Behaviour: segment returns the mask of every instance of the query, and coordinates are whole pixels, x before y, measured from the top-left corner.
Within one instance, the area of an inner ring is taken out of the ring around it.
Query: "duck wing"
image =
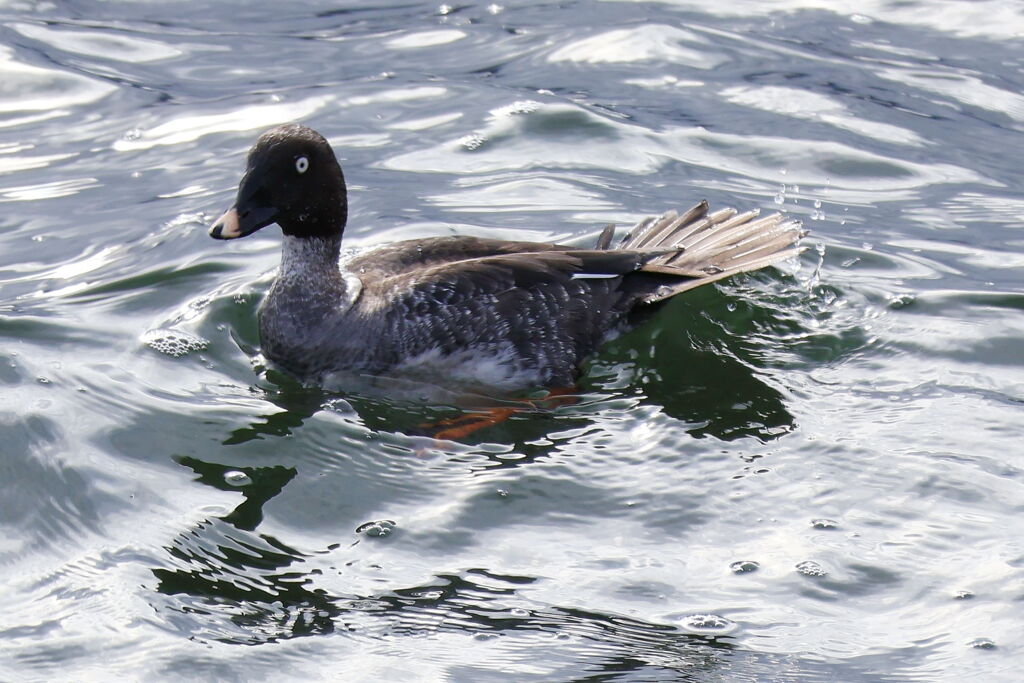
[[[385,278],[421,269],[486,257],[526,253],[571,250],[571,247],[537,242],[500,240],[465,236],[448,236],[431,238],[406,240],[385,245],[357,255],[346,262],[346,268],[354,272],[369,273],[378,278]]]

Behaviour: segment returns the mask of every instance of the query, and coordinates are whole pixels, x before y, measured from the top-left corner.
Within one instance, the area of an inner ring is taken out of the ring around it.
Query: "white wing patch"
[[[621,276],[619,274],[597,273],[574,273],[570,278],[574,280],[579,279],[609,279],[619,277]]]

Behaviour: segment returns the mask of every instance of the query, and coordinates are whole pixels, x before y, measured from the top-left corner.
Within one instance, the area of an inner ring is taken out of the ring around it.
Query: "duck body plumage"
[[[243,236],[276,221],[285,233],[280,270],[259,310],[259,331],[263,355],[306,383],[327,384],[335,374],[399,375],[512,390],[538,386],[567,387],[575,383],[581,363],[612,335],[631,325],[654,306],[683,291],[793,256],[801,233],[798,223],[775,215],[758,219],[756,212],[740,214],[729,208],[711,214],[704,201],[681,215],[672,212],[643,221],[613,247],[613,231],[609,225],[592,250],[553,244],[464,237],[439,237],[391,243],[341,261],[341,238],[348,211],[343,176],[328,142],[309,128],[290,124],[265,133],[252,150],[236,203],[214,226],[210,234],[221,239]]]

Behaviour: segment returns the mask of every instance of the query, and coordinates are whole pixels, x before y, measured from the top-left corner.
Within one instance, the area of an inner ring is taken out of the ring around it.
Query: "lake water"
[[[0,680],[701,681],[1015,681],[1024,667],[1024,163],[1024,8],[1011,0],[849,3],[856,13],[811,0],[740,2],[277,3],[0,2],[0,551]],[[588,366],[579,403],[516,417],[455,444],[416,437],[418,424],[458,415],[451,407],[307,389],[263,367],[253,316],[280,257],[276,227],[239,242],[214,242],[205,227],[232,202],[248,147],[265,128],[295,119],[320,130],[335,145],[351,186],[347,247],[451,233],[584,243],[609,221],[620,224],[697,202],[789,212],[812,231],[800,262],[742,277],[677,298],[647,325],[609,344]]]

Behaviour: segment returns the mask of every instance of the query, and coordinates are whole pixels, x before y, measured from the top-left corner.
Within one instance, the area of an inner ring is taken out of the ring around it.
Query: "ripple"
[[[937,72],[933,70],[893,69],[885,69],[878,72],[880,77],[948,97],[953,100],[960,103],[1002,113],[1018,121],[1024,121],[1024,96],[986,83],[978,77],[952,72]]]
[[[653,174],[673,160],[763,180],[769,178],[796,185],[818,186],[828,180],[832,189],[871,191],[873,201],[900,190],[936,184],[964,182],[995,183],[964,167],[939,163],[921,164],[860,150],[838,142],[762,136],[757,137],[677,127],[655,132],[627,122],[610,119],[576,105],[545,102],[529,112],[501,107],[492,110],[484,126],[470,134],[475,143],[465,146],[466,137],[390,157],[381,164],[393,170],[466,174],[537,168],[597,168],[644,175]]]
[[[727,101],[737,104],[796,118],[817,121],[858,134],[870,139],[916,146],[925,145],[925,139],[910,130],[890,124],[862,119],[850,113],[846,107],[831,97],[815,92],[794,88],[778,86],[751,87],[746,85],[723,89],[720,94]]]
[[[130,151],[147,149],[158,146],[175,145],[196,141],[202,137],[216,133],[245,131],[264,128],[307,117],[336,100],[333,96],[324,95],[307,98],[293,102],[252,105],[217,114],[185,115],[140,131],[113,142],[113,149],[120,151]]]
[[[726,635],[732,633],[738,628],[738,624],[724,617],[713,614],[695,614],[682,618],[679,624],[682,629],[692,633],[703,635]]]
[[[174,58],[184,54],[183,49],[155,40],[113,32],[113,30],[95,31],[67,28],[56,29],[32,24],[14,22],[7,25],[24,36],[47,43],[60,50],[101,58],[133,63],[147,63]]]
[[[582,62],[594,64],[660,61],[703,69],[712,69],[728,60],[723,55],[712,52],[709,43],[703,36],[677,27],[660,24],[645,24],[635,28],[613,30],[570,43],[554,51],[549,57],[550,62]],[[698,47],[685,47],[687,43]]]
[[[467,34],[461,30],[453,29],[442,29],[440,30],[418,32],[387,40],[383,45],[395,49],[414,49],[448,44],[465,38]]]
[[[595,210],[615,208],[613,204],[601,198],[600,194],[586,189],[579,184],[540,175],[499,182],[483,186],[426,198],[436,205],[447,207],[456,211],[510,211],[547,212],[553,210]],[[488,179],[473,179],[477,183]]]
[[[93,103],[104,98],[116,90],[115,86],[82,76],[52,69],[45,69],[16,61],[10,48],[0,45],[0,113],[27,111],[43,111],[50,112],[64,108]]]
[[[89,177],[83,177],[26,185],[0,187],[0,202],[38,201],[75,195],[84,190],[100,186],[100,182],[97,178]]]

